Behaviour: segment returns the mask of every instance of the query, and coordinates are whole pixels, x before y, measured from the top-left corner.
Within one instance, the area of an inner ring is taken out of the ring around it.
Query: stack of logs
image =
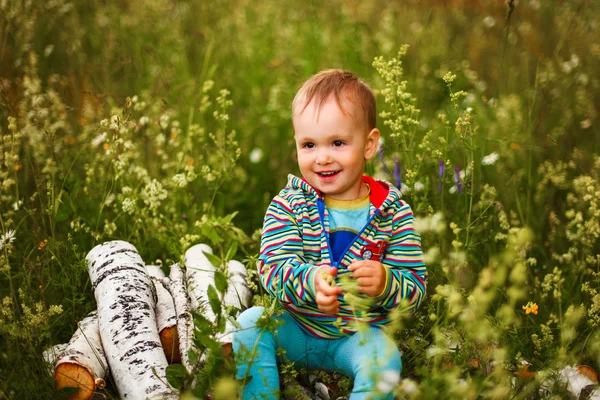
[[[171,266],[168,278],[157,266],[146,266],[133,245],[123,241],[112,241],[97,246],[86,255],[91,281],[98,308],[82,320],[69,343],[55,346],[44,353],[44,358],[54,366],[54,377],[57,389],[65,387],[77,387],[79,391],[72,396],[78,399],[89,399],[97,389],[102,389],[110,373],[121,398],[128,399],[176,399],[180,394],[167,383],[165,371],[168,364],[181,362],[190,373],[195,371],[187,352],[194,349],[193,340],[194,329],[192,312],[201,313],[211,322],[215,322],[216,316],[208,304],[208,287],[214,284],[215,267],[204,254],[213,252],[209,246],[201,244],[192,247],[185,253],[185,267],[175,264]],[[243,264],[232,260],[227,263],[228,288],[222,299],[223,313],[226,307],[242,310],[250,306],[252,294],[246,283],[247,272]],[[225,332],[216,338],[230,351],[233,325],[228,321]]]

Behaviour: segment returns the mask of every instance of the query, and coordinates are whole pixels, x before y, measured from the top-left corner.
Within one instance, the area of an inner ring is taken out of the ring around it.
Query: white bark
[[[51,347],[43,351],[42,357],[48,367],[48,371],[49,375],[53,375],[55,367],[56,362],[59,356],[63,354],[69,343],[61,343],[63,344],[58,344]]]
[[[146,269],[149,275],[151,276],[157,292],[156,314],[157,320],[157,324],[159,332],[166,328],[171,327],[176,325],[177,319],[173,299],[169,291],[165,287],[162,282],[165,277],[164,273],[159,266],[151,265],[146,265]]]
[[[189,248],[185,255],[186,273],[188,280],[188,289],[191,300],[192,309],[203,315],[210,321],[214,323],[216,319],[216,316],[209,304],[208,293],[208,289],[210,285],[215,286],[214,275],[216,268],[209,260],[204,253],[212,253],[212,249],[207,244],[199,244]],[[234,260],[228,261],[227,270],[228,288],[226,293],[222,294],[222,313],[227,316],[225,308],[232,306],[239,310],[243,310],[249,307],[252,299],[252,294],[246,282],[247,272],[245,266],[241,263]],[[224,333],[217,335],[217,339],[223,344],[231,343],[234,326],[228,319]]]
[[[157,292],[156,315],[156,320],[159,333],[164,330],[163,329],[175,326],[177,322],[177,318],[173,299],[170,293],[164,286],[161,280],[152,278]]]
[[[234,260],[228,261],[228,277],[229,285],[223,299],[223,304],[228,307],[232,306],[240,310],[244,310],[250,306],[252,298],[252,293],[246,281],[247,273],[245,266],[241,262]]]
[[[66,363],[78,365],[84,368],[91,376],[97,388],[103,388],[105,384],[104,380],[108,374],[108,366],[101,340],[98,327],[98,316],[96,310],[87,315],[83,320],[78,323],[78,327],[68,344],[65,350],[57,357],[55,372],[55,379],[58,379],[57,374],[61,374],[59,366]]]
[[[165,278],[165,274],[160,267],[161,266],[153,265],[146,265],[146,269],[148,273],[151,277],[160,279]]]
[[[216,287],[214,277],[215,267],[206,257],[205,253],[212,253],[212,249],[208,246],[204,244],[199,244],[193,246],[185,252],[186,275],[188,280],[188,292],[190,296],[192,309],[202,315],[208,320],[214,324],[216,320],[216,316],[209,303],[208,293],[208,289],[211,285]],[[227,320],[226,323],[225,332],[218,334],[215,338],[223,344],[232,343],[232,336],[234,328],[233,324]],[[222,308],[222,314],[227,315],[223,307]]]
[[[111,241],[97,246],[89,252],[86,258],[89,264],[89,272],[98,308],[98,319],[100,334],[109,365],[117,388],[121,397],[128,400],[160,398],[174,399],[178,398],[177,392],[166,383],[165,370],[167,363],[160,341],[155,317],[156,290],[135,247],[127,242],[119,241]]]
[[[181,361],[183,365],[189,373],[193,372],[194,368],[188,356],[188,352],[195,349],[193,342],[194,329],[193,320],[190,310],[190,300],[187,291],[187,287],[184,272],[177,262],[171,266],[169,278],[163,280],[171,294],[173,298],[177,319],[177,330],[179,341],[179,345]]]

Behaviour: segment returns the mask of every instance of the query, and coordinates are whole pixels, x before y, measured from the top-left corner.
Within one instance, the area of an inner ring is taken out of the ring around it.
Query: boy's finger
[[[363,287],[375,286],[376,282],[374,281],[376,280],[371,277],[361,277],[357,279],[356,279],[358,286]]]
[[[336,306],[329,306],[327,307],[319,306],[319,310],[326,314],[334,315],[338,313],[339,311],[339,305],[334,305]]]
[[[371,268],[365,267],[361,267],[359,268],[354,270],[352,274],[352,279],[357,279],[361,277],[370,277],[374,275],[374,270]]]
[[[336,286],[332,286],[328,284],[324,284],[326,285],[322,285],[319,289],[320,292],[327,296],[334,296],[334,297],[341,293],[341,288]]]
[[[329,306],[335,304],[337,301],[337,296],[327,296],[321,293],[319,293],[316,300],[318,305]]]
[[[350,271],[354,271],[364,266],[366,262],[363,260],[356,260],[352,262],[348,268]]]

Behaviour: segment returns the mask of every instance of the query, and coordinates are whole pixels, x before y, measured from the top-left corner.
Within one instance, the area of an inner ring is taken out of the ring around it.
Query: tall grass
[[[164,1],[89,3],[60,0],[0,2],[0,299],[0,396],[11,398],[52,398],[54,385],[39,356],[46,346],[68,340],[80,319],[95,306],[83,256],[97,243],[116,238],[134,242],[146,263],[177,261],[189,244],[202,240],[213,244],[222,258],[235,242],[236,258],[253,257],[265,207],[285,182],[287,173],[297,173],[289,109],[296,90],[307,77],[324,68],[349,68],[370,82],[378,92],[379,124],[384,140],[382,157],[369,164],[369,173],[398,184],[419,218],[430,274],[429,299],[412,319],[399,315],[392,328],[404,353],[405,379],[397,393],[423,398],[526,397],[564,396],[565,389],[554,373],[566,365],[588,364],[599,371],[600,255],[600,158],[598,127],[600,37],[598,4],[586,1],[520,1],[512,11],[501,1],[343,1],[317,2],[224,0],[215,2]],[[518,377],[522,359],[532,363],[535,379]],[[232,225],[224,216],[237,212]]]

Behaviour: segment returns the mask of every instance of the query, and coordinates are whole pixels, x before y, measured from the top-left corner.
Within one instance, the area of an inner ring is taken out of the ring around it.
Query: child
[[[259,274],[265,289],[282,304],[285,311],[277,317],[281,324],[272,332],[255,326],[264,308],[254,307],[242,313],[238,320],[242,328],[234,334],[233,347],[236,354],[237,378],[246,380],[242,399],[279,398],[279,379],[277,365],[284,351],[286,359],[306,368],[340,372],[354,379],[351,399],[376,398],[391,399],[394,385],[399,382],[401,367],[400,353],[393,340],[380,329],[389,321],[389,313],[403,301],[411,312],[416,309],[425,295],[427,275],[423,260],[419,235],[413,229],[413,217],[410,207],[400,199],[400,192],[389,183],[364,176],[365,163],[376,154],[380,133],[375,127],[376,113],[375,98],[369,86],[349,71],[328,70],[316,74],[303,85],[293,101],[292,115],[299,166],[303,179],[290,175],[288,184],[271,203],[266,213],[261,243]],[[357,329],[358,322],[364,324],[366,329]]]

